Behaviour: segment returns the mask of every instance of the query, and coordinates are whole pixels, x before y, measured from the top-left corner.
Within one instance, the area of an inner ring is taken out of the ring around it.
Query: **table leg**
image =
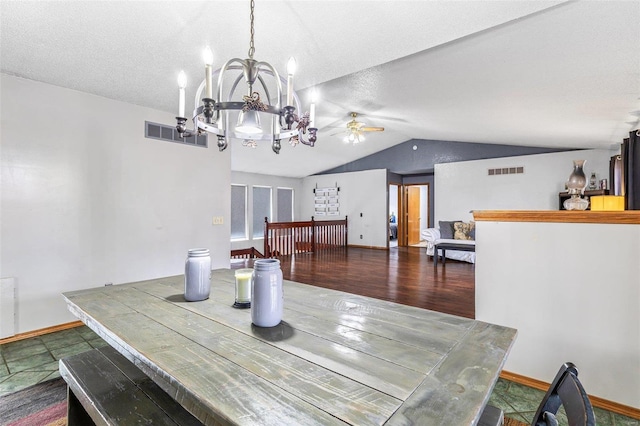
[[[446,250],[444,247],[442,250],[442,263],[444,267],[446,260]]]

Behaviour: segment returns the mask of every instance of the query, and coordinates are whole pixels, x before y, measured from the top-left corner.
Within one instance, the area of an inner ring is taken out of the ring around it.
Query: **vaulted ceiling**
[[[299,177],[327,170],[411,139],[421,139],[567,148],[609,148],[620,143],[630,130],[638,127],[640,107],[640,1],[309,1],[255,0],[255,59],[268,61],[283,73],[289,56],[295,56],[299,65],[295,83],[304,102],[313,87],[320,93],[317,111],[318,142],[314,148],[284,144],[278,156],[267,145],[252,149],[232,145],[232,170]],[[218,66],[231,57],[246,58],[249,44],[249,1],[1,1],[1,72],[173,113],[177,110],[176,74],[183,68],[192,82],[202,77],[201,52],[205,45],[211,45]],[[368,134],[365,143],[346,145],[338,133],[348,121],[351,110],[360,113],[359,120],[371,126],[384,126],[385,132]],[[189,106],[195,94],[195,83],[186,92]]]

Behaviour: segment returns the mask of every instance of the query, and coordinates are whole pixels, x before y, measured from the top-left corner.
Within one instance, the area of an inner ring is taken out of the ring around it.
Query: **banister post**
[[[271,256],[268,250],[268,217],[265,217],[264,234],[264,238],[263,243],[264,247],[263,248],[263,252],[266,258],[271,258]]]
[[[348,215],[345,215],[345,224],[344,239],[344,243],[345,247],[347,247],[348,235]]]
[[[311,252],[314,253],[315,253],[315,220],[313,215],[311,218]]]

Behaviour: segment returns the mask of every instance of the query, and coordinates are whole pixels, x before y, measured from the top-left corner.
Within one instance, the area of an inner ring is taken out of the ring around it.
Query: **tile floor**
[[[105,346],[105,342],[86,326],[75,328],[6,344],[0,345],[0,396],[12,393],[37,383],[45,381],[59,376],[58,369],[58,360],[63,357],[86,351],[96,347]],[[540,401],[544,397],[544,392],[505,380],[499,379],[490,400],[490,404],[499,407],[510,417],[530,424]],[[640,421],[595,408],[598,426],[640,426]]]
[[[546,392],[541,391],[536,389],[503,379],[499,379],[490,398],[489,404],[493,405],[502,409],[507,416],[530,425],[538,407]],[[597,426],[640,426],[640,421],[613,413],[599,408],[594,408]],[[568,425],[567,421],[561,409],[558,420],[561,425]]]
[[[82,326],[23,340],[0,345],[0,397],[18,391],[34,384],[58,377],[58,359],[106,345],[107,344],[86,326]]]

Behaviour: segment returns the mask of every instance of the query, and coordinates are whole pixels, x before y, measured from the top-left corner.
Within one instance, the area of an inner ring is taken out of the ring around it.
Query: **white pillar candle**
[[[286,106],[292,106],[293,100],[293,90],[292,92],[293,77],[292,75],[288,75],[287,80],[287,97]]]
[[[213,95],[212,74],[212,68],[209,64],[205,66],[206,80],[206,84],[205,97],[209,99],[213,99]]]
[[[287,67],[287,74],[288,72],[287,80],[287,99],[286,106],[293,106],[293,78],[296,68],[296,63],[295,58],[291,57],[288,62]]]
[[[236,286],[236,302],[243,303],[251,302],[251,284],[253,269],[240,269],[235,272]]]
[[[178,116],[181,117],[185,117],[185,89],[181,88],[179,91],[179,109]]]
[[[205,65],[205,98],[213,99],[212,69],[213,59],[213,54],[209,46],[207,46],[203,54],[203,57]]]
[[[185,97],[186,79],[186,75],[183,70],[178,74],[179,96],[179,106],[178,117],[185,117]]]
[[[312,90],[311,94],[310,115],[309,120],[310,122],[309,127],[314,128],[315,126],[315,104],[317,100],[317,94],[315,90]]]

